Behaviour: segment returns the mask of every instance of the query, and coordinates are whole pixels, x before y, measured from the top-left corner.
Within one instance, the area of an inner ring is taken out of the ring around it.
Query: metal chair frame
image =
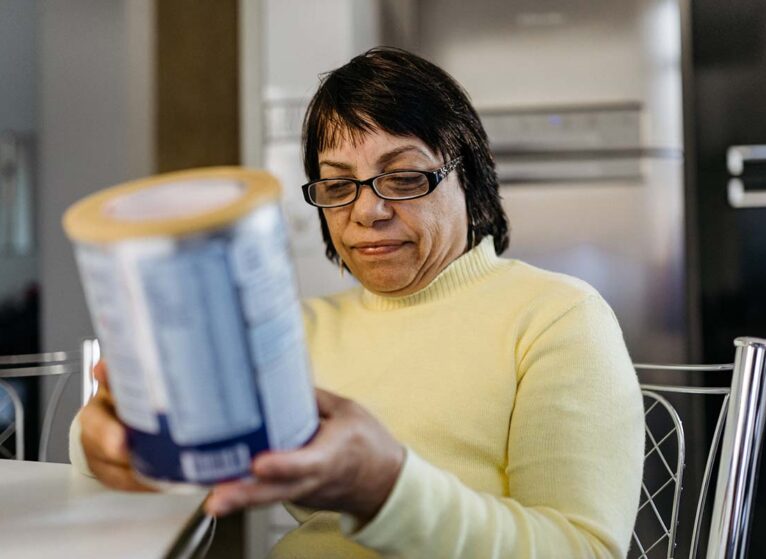
[[[746,556],[750,520],[760,448],[762,444],[766,406],[766,341],[758,338],[738,338],[735,342],[736,351],[734,365],[665,365],[635,364],[636,371],[699,372],[732,371],[731,385],[708,387],[641,383],[645,403],[645,426],[648,446],[645,461],[656,453],[668,474],[668,479],[652,492],[643,481],[639,512],[648,506],[652,509],[662,532],[657,540],[644,545],[634,530],[633,542],[642,559],[658,546],[665,544],[667,559],[674,558],[686,447],[683,423],[676,409],[661,393],[722,396],[722,401],[707,457],[696,507],[689,558],[697,557],[701,529],[712,473],[718,457],[720,462],[715,490],[706,557],[710,559],[740,559]],[[657,437],[651,430],[649,418],[652,413],[664,413],[674,427]],[[654,500],[669,488],[673,489],[672,508],[663,515]],[[660,446],[669,439],[676,439],[674,456],[666,456]]]
[[[24,460],[26,453],[24,440],[25,434],[25,412],[21,398],[16,388],[5,379],[32,377],[58,377],[45,409],[41,431],[38,457],[40,461],[46,461],[48,445],[56,412],[62,395],[68,381],[74,373],[82,373],[82,403],[84,404],[95,392],[97,385],[92,375],[92,370],[99,357],[99,348],[98,341],[94,339],[87,339],[82,342],[81,350],[68,352],[56,352],[10,356],[0,356],[0,387],[9,395],[14,412],[14,419],[0,434],[0,451],[5,454],[4,458]],[[1,445],[15,435],[16,451],[13,455]]]

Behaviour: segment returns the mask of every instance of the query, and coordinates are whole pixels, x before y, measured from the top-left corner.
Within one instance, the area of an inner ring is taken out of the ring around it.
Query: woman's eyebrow
[[[353,166],[347,163],[330,160],[322,160],[318,163],[320,167],[324,165],[337,168],[341,170],[353,171]]]
[[[379,167],[383,167],[402,154],[412,151],[416,152],[431,160],[431,158],[421,147],[414,145],[404,145],[385,153],[379,157],[378,162]]]

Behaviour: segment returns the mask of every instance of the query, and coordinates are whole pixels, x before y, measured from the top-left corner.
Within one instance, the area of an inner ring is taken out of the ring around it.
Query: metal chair
[[[717,399],[718,411],[705,459],[695,509],[688,546],[690,559],[698,557],[699,541],[705,526],[709,525],[706,553],[708,559],[737,559],[746,557],[750,521],[766,408],[766,340],[754,338],[738,338],[734,343],[736,351],[734,364],[705,366],[635,364],[639,376],[663,376],[663,384],[641,381],[645,407],[646,445],[645,470],[638,517],[629,558],[672,558],[676,556],[685,467],[687,462],[687,449],[696,450],[687,438],[679,408],[692,409],[692,422],[696,428],[705,426],[705,415],[699,413],[701,407],[689,406],[689,398],[703,397]],[[713,495],[712,512],[706,502],[713,473],[717,467],[718,473]],[[687,384],[665,384],[667,376],[680,374],[686,377]],[[716,386],[701,383],[700,372],[717,375]]]
[[[0,458],[24,460],[26,455],[25,442],[25,420],[27,411],[17,388],[10,380],[33,377],[58,377],[45,409],[39,442],[38,457],[39,461],[46,461],[49,442],[54,420],[62,394],[70,378],[76,373],[82,373],[82,400],[83,404],[94,394],[97,387],[92,371],[100,355],[98,341],[94,339],[85,339],[79,351],[59,352],[10,356],[0,356],[0,396],[5,395],[4,404],[13,410],[12,419],[4,428],[0,436]],[[14,451],[8,448],[10,441],[14,442]]]

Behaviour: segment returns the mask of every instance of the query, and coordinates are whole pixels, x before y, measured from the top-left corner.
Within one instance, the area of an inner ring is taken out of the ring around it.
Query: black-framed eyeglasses
[[[396,201],[416,199],[430,194],[449,173],[456,168],[463,157],[459,156],[451,160],[441,167],[433,171],[407,170],[399,170],[381,174],[365,180],[360,180],[348,178],[335,178],[316,180],[301,186],[306,202],[314,206],[322,208],[333,208],[345,206],[353,203],[359,196],[362,186],[369,185],[380,199]]]

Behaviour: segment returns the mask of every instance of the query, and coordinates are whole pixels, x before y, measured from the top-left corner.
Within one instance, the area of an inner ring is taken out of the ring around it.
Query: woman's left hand
[[[297,450],[264,452],[255,457],[251,468],[256,480],[242,480],[220,484],[214,488],[205,505],[206,512],[216,515],[224,515],[246,507],[290,500],[299,506],[350,513],[362,522],[368,521],[379,511],[392,489],[401,469],[404,458],[404,449],[370,413],[353,401],[317,388],[316,393],[321,425],[313,439],[305,446]]]

